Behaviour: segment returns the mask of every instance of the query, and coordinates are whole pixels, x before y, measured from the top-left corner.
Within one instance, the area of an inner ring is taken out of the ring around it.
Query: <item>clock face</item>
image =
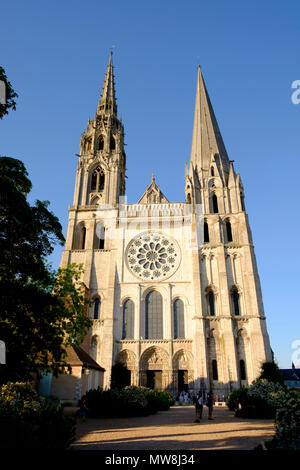
[[[144,232],[133,238],[129,243],[126,249],[126,260],[128,269],[137,277],[144,280],[163,280],[168,278],[176,272],[181,260],[181,252],[178,243],[170,237],[161,233],[155,232]]]

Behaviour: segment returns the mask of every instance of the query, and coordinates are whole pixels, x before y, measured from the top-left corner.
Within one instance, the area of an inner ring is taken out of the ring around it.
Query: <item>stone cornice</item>
[[[265,316],[254,315],[250,316],[251,315],[235,316],[231,316],[219,315],[217,316],[194,316],[193,315],[192,320],[198,319],[200,320],[219,321],[224,319],[227,320],[246,321],[253,319],[267,320]]]
[[[191,343],[194,341],[191,339],[126,339],[122,340],[117,340],[116,343],[121,344],[127,344],[125,343],[132,344],[159,344],[180,343]]]

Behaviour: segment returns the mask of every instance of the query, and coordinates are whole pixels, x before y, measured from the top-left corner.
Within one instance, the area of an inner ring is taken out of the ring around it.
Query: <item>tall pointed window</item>
[[[87,228],[83,227],[81,229],[80,235],[80,239],[79,248],[81,249],[85,249],[86,233],[86,229]]]
[[[123,316],[122,335],[122,339],[133,339],[134,337],[134,304],[132,300],[129,299],[124,302],[123,307]]]
[[[92,174],[91,185],[91,189],[92,191],[96,191],[97,187],[97,171],[95,170]]]
[[[103,191],[105,183],[105,175],[101,167],[99,165],[93,172],[91,176],[91,191],[93,191],[98,192]]]
[[[208,305],[209,315],[211,316],[215,316],[215,302],[214,295],[213,291],[210,290],[208,294]]]
[[[173,306],[174,320],[174,337],[175,339],[179,338],[183,338],[185,337],[184,318],[184,305],[182,300],[177,298],[174,302]]]
[[[240,380],[247,380],[246,373],[245,361],[242,358],[240,361]]]
[[[214,176],[214,167],[211,167],[211,176]]]
[[[206,222],[204,222],[204,243],[208,243],[209,241],[209,232],[208,223]]]
[[[103,150],[104,148],[104,139],[102,135],[101,135],[99,139],[98,148],[98,150]]]
[[[212,199],[212,205],[213,213],[218,213],[218,202],[216,194],[213,194]]]
[[[152,291],[146,296],[145,307],[145,339],[159,339],[163,338],[163,319],[162,298],[160,293],[156,291]]]
[[[232,298],[234,311],[234,315],[239,316],[240,314],[240,303],[239,294],[236,288],[235,287],[232,291]]]
[[[226,228],[227,242],[232,242],[233,238],[232,237],[232,232],[231,223],[228,221],[226,221]]]
[[[213,359],[215,360],[212,360],[212,376],[213,380],[217,381],[218,379],[218,373],[217,360]]]
[[[101,305],[99,297],[98,299],[97,297],[94,301],[93,320],[94,319],[96,320],[100,318],[100,309]]]
[[[112,136],[111,135],[110,144],[110,150],[115,150],[116,146],[115,142],[115,138]]]

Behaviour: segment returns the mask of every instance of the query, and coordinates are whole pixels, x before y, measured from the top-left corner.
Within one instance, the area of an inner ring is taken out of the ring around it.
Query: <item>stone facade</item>
[[[258,375],[261,363],[272,358],[251,232],[245,207],[242,181],[228,157],[199,67],[190,165],[185,166],[185,202],[171,204],[157,186],[154,178],[137,204],[126,204],[124,199],[126,162],[123,125],[117,114],[112,59],[111,55],[107,69],[103,89],[95,117],[88,125],[81,138],[73,205],[69,209],[69,223],[66,244],[62,257],[61,267],[71,263],[83,263],[85,271],[83,280],[88,288],[93,303],[90,312],[93,322],[90,340],[84,343],[88,353],[105,369],[104,386],[109,388],[111,367],[117,360],[125,363],[130,372],[131,383],[166,389],[176,393],[183,388],[213,390],[217,394],[227,394],[230,390],[252,382]]]

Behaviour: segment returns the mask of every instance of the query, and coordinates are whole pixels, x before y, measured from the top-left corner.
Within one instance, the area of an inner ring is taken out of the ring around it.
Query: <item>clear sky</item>
[[[156,176],[156,181],[170,201],[184,201],[184,163],[189,160],[192,133],[197,67],[199,61],[229,156],[235,163],[235,170],[241,174],[246,196],[245,200],[254,240],[271,344],[280,367],[291,367],[292,341],[300,339],[299,224],[299,140],[300,106],[292,103],[292,82],[300,79],[300,5],[299,1],[188,0],[123,1],[80,0],[2,1],[0,13],[1,42],[0,47],[0,61],[19,96],[17,110],[0,121],[0,153],[23,160],[33,183],[32,199],[51,200],[51,210],[59,217],[66,235],[68,215],[67,208],[72,203],[77,159],[80,137],[89,117],[93,118],[101,91],[110,49],[114,45],[114,62],[118,112],[122,115],[126,136],[128,202],[136,202],[150,182],[152,171]],[[53,266],[57,268],[61,255],[61,247],[52,256]]]

